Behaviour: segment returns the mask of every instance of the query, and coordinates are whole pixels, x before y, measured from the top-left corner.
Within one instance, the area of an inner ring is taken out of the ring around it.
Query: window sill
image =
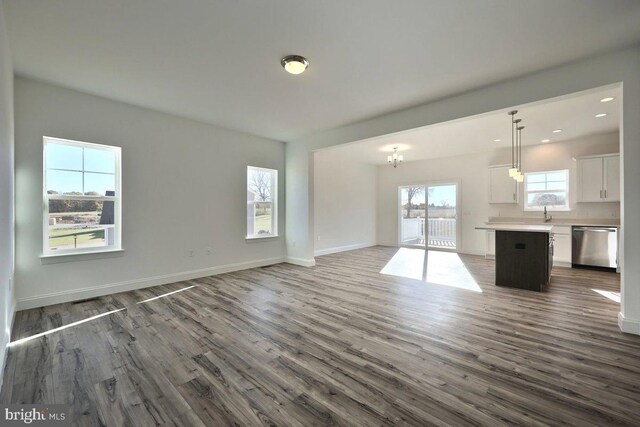
[[[277,238],[280,236],[277,234],[269,234],[271,235],[266,235],[262,236],[258,235],[254,236],[246,236],[245,239],[248,240],[257,240],[273,238]]]
[[[110,250],[92,252],[78,253],[54,254],[44,254],[40,256],[40,260],[41,264],[53,264],[86,260],[90,260],[99,259],[120,257],[124,256],[124,249],[116,249]]]
[[[571,209],[569,208],[563,208],[551,209],[547,208],[547,212],[571,212]],[[524,211],[527,212],[544,212],[544,209],[525,208]]]

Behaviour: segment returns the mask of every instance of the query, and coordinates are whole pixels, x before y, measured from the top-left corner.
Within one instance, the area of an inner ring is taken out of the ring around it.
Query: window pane
[[[545,206],[550,207],[566,207],[566,192],[545,192],[543,193],[532,193],[527,195],[527,203],[529,207],[539,207],[541,208]]]
[[[84,173],[84,186],[85,194],[90,195],[95,195],[106,196],[108,191],[113,192],[108,195],[114,195],[115,189],[115,175],[108,174],[90,173]]]
[[[82,170],[82,149],[81,147],[57,143],[48,143],[46,150],[47,160],[46,158],[47,169],[55,168],[56,169],[63,169]]]
[[[255,221],[254,234],[260,235],[265,234],[273,234],[272,223],[272,203],[263,202],[261,203],[255,203]]]
[[[255,202],[272,202],[272,172],[256,169],[248,169],[248,191],[253,193]]]
[[[543,173],[539,174],[527,174],[526,179],[527,177],[527,183],[534,183],[545,182],[545,174]]]
[[[115,237],[114,218],[114,202],[108,201],[104,202],[89,200],[49,200],[48,233],[48,248],[52,250],[96,247],[113,246]]]
[[[274,205],[274,201],[276,194],[277,170],[256,168],[249,166],[247,169],[247,236],[274,235],[278,232],[274,223],[277,221],[276,214],[277,212]]]
[[[541,191],[546,190],[546,184],[544,183],[528,183],[527,187],[527,191]]]
[[[47,192],[50,194],[73,194],[82,195],[83,188],[82,183],[82,172],[75,172],[55,170],[47,170]]]
[[[115,153],[109,150],[89,148],[84,148],[84,170],[90,172],[101,172],[115,174]]]
[[[562,172],[547,173],[547,181],[566,181],[566,174],[563,170]]]
[[[563,190],[563,191],[567,189],[567,185],[566,181],[551,181],[547,183],[547,190]]]

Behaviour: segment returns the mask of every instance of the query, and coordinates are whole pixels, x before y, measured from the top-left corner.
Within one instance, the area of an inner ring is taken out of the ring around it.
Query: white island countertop
[[[554,225],[545,225],[523,224],[506,224],[488,224],[481,226],[474,227],[479,230],[506,231],[536,232],[551,233]]]

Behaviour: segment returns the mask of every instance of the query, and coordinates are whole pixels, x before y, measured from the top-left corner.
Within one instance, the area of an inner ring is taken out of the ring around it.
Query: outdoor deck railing
[[[403,218],[402,235],[402,243],[416,243],[420,244],[425,242],[425,224],[428,231],[428,238],[430,243],[439,241],[452,244],[456,241],[456,232],[457,227],[455,218],[428,218],[427,222],[424,218]],[[449,244],[444,245],[449,246]]]

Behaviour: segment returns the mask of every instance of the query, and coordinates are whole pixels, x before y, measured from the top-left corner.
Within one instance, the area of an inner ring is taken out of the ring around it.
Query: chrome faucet
[[[547,208],[545,205],[544,207],[544,221],[545,223],[551,221],[552,217],[550,214],[549,216],[547,212]]]

